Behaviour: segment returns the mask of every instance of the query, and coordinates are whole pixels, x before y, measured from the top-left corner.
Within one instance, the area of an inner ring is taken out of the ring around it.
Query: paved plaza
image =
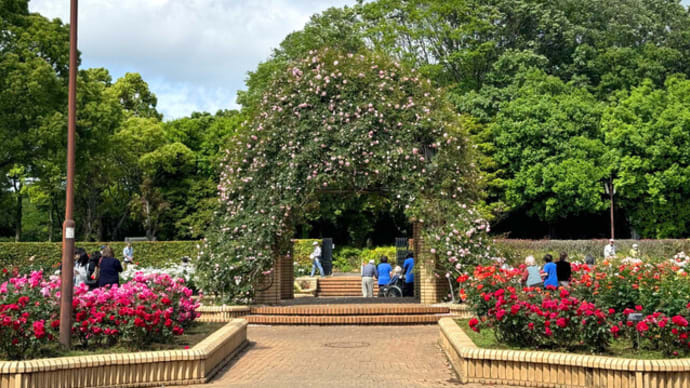
[[[252,326],[248,328],[249,345],[239,354],[208,384],[194,387],[220,388],[225,387],[268,388],[303,387],[315,387],[342,388],[347,387],[406,388],[429,387],[456,387],[477,388],[481,385],[461,385],[437,343],[439,336],[438,325],[410,326]]]

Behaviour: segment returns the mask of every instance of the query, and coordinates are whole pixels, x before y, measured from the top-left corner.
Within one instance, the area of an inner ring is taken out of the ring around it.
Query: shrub
[[[10,269],[18,266],[22,273],[26,273],[33,269],[43,269],[56,268],[60,265],[61,251],[62,247],[60,242],[25,242],[13,243],[0,243],[0,267]],[[135,260],[139,265],[159,268],[178,263],[180,258],[186,256],[196,258],[198,254],[198,241],[162,241],[160,242],[133,242]],[[77,242],[75,247],[82,247],[90,253],[97,250],[104,245],[110,245],[118,258],[126,245],[126,242]]]
[[[690,349],[688,322],[690,318],[690,287],[687,274],[683,267],[687,265],[687,261],[680,262],[675,258],[654,264],[637,261],[621,260],[614,263],[606,260],[592,268],[586,265],[572,264],[573,273],[569,289],[549,290],[525,288],[520,283],[521,273],[524,268],[504,269],[494,266],[476,266],[473,272],[461,274],[457,279],[461,296],[482,320],[474,319],[471,326],[475,331],[487,326],[494,328],[498,339],[509,344],[517,346],[575,349],[579,347],[594,351],[606,350],[611,339],[623,335],[636,340],[638,333],[644,340],[645,346],[675,356],[687,353]],[[634,324],[628,320],[628,315],[633,312],[645,313],[646,317],[642,322]]]
[[[309,256],[313,250],[313,242],[319,242],[320,245],[322,240],[318,239],[296,239],[292,241],[292,253],[293,261],[303,265],[309,264],[311,267],[311,260]]]
[[[54,340],[59,328],[58,314],[59,310],[59,300],[55,297],[55,293],[59,288],[59,282],[55,276],[49,280],[45,279],[42,272],[38,271],[24,276],[11,278],[0,285],[0,348],[9,359],[14,360],[33,357],[39,354],[41,347]]]
[[[116,286],[89,290],[85,285],[75,288],[73,303],[73,335],[83,343],[92,346],[106,346],[121,342],[134,347],[155,341],[165,342],[174,335],[181,335],[191,322],[199,316],[196,310],[199,304],[192,299],[192,291],[185,286],[184,279],[175,279],[165,274],[137,274],[132,281]],[[37,357],[46,345],[55,340],[59,326],[59,296],[60,280],[56,275],[46,278],[40,270],[27,275],[14,277],[0,284],[0,348],[9,359],[14,360]]]
[[[74,310],[75,318],[73,332],[81,339],[82,343],[91,343],[111,345],[119,341],[136,346],[153,342],[167,342],[173,335],[181,335],[191,322],[199,316],[196,310],[200,305],[191,299],[192,291],[185,286],[184,279],[180,278],[174,279],[168,275],[159,273],[149,274],[137,273],[132,280],[119,286],[99,288],[91,291],[84,285],[77,289],[74,296]]]
[[[591,254],[599,260],[603,259],[603,249],[609,240],[531,240],[509,239],[495,239],[494,245],[497,251],[511,263],[515,265],[522,263],[526,255],[533,255],[538,259],[548,252],[555,256],[561,251],[567,252],[572,260],[584,261],[586,255]],[[638,243],[641,256],[646,259],[659,259],[671,257],[678,252],[690,252],[690,239],[633,240],[616,240],[617,251],[620,256],[628,253],[634,243]]]

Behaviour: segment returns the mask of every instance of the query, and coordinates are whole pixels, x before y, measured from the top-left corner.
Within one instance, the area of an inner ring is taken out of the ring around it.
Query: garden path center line
[[[239,354],[207,384],[192,386],[199,388],[241,387],[252,388],[321,387],[335,388],[353,387],[387,387],[406,388],[429,387],[454,387],[473,388],[498,386],[474,384],[461,385],[438,344],[439,330],[438,325],[410,326],[260,326],[250,325],[248,329],[249,346]]]

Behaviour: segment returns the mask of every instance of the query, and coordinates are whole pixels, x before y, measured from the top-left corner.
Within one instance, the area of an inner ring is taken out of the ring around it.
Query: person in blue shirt
[[[404,261],[403,266],[404,277],[403,292],[403,297],[414,297],[414,272],[413,274],[414,266],[414,258],[412,253],[409,253]]]
[[[380,263],[377,268],[378,276],[379,296],[383,296],[383,288],[388,285],[391,279],[390,276],[392,269],[391,265],[388,262],[388,258],[385,256],[381,256]]]
[[[544,282],[544,287],[552,286],[558,288],[559,285],[557,273],[557,267],[555,263],[553,263],[553,258],[550,254],[546,254],[543,259],[545,263],[543,269],[545,277]]]

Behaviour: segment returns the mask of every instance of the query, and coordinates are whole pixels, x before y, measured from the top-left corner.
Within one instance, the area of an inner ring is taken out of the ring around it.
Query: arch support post
[[[276,255],[274,261],[273,271],[271,275],[265,277],[257,283],[254,303],[259,304],[274,305],[279,304],[281,299],[290,299],[294,298],[294,275],[292,258],[288,255]]]
[[[432,304],[441,302],[443,297],[447,296],[449,289],[446,278],[437,277],[437,260],[436,255],[430,253],[430,249],[426,244],[423,237],[423,228],[422,224],[418,222],[414,222],[413,227],[414,249],[418,263],[416,263],[417,271],[417,280],[415,286],[415,292],[420,298],[420,303],[425,304]]]

